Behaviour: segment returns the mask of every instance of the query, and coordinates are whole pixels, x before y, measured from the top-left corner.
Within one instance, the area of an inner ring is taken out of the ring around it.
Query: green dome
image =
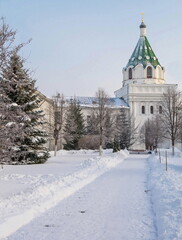
[[[133,53],[132,54],[126,67],[127,69],[129,66],[134,67],[138,65],[138,64],[142,64],[144,67],[145,68],[149,62],[155,68],[159,65],[161,66],[151,47],[148,41],[146,36],[141,36],[137,44]]]

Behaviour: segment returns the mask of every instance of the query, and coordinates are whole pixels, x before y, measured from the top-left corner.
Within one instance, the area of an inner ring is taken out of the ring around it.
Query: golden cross
[[[141,13],[142,18],[142,22],[144,22],[144,13]]]

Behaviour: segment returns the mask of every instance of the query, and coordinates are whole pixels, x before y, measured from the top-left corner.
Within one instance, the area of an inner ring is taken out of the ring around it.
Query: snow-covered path
[[[44,240],[90,240],[88,239],[97,240],[157,240],[153,219],[152,208],[150,200],[149,192],[147,192],[147,179],[148,169],[147,156],[137,155],[132,155],[116,167],[105,173],[96,180],[62,201],[59,204],[17,231],[17,232],[7,238],[10,240]]]

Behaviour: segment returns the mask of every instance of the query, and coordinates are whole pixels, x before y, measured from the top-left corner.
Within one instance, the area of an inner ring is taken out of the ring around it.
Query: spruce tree
[[[16,137],[15,141],[17,158],[13,158],[12,160],[20,164],[24,164],[41,163],[46,161],[48,157],[48,152],[44,145],[46,142],[46,135],[45,131],[41,130],[44,123],[42,120],[43,116],[42,111],[38,110],[39,106],[40,100],[38,96],[37,91],[35,87],[35,81],[31,79],[30,74],[28,70],[24,68],[24,61],[19,57],[15,51],[11,57],[6,67],[3,71],[3,80],[4,90],[10,101],[19,107],[24,115],[21,120],[22,130],[23,132],[21,137],[19,133]]]
[[[121,150],[122,149],[129,148],[131,145],[131,133],[132,135],[131,128],[131,121],[129,113],[128,114],[127,109],[121,109],[119,114],[116,119],[116,134],[118,137]]]
[[[105,124],[104,129],[105,143],[105,147],[107,148],[111,148],[113,147],[113,143],[114,133],[113,119],[111,115],[112,115],[111,111],[108,109],[107,113],[106,111]]]
[[[130,145],[131,129],[129,116],[128,116],[126,111],[125,109],[121,109],[120,115],[121,123],[122,128],[120,136],[120,145],[121,149],[124,149],[129,147]]]
[[[78,145],[79,140],[83,135],[85,131],[83,115],[82,115],[80,106],[77,102],[76,99],[71,99],[69,104],[66,116],[66,122],[64,130],[65,133],[64,136],[66,143],[63,147],[67,150],[78,150],[79,148],[79,143]]]
[[[118,139],[118,137],[116,136],[114,137],[113,148],[113,152],[117,152],[120,151],[120,145]]]
[[[89,121],[87,122],[86,133],[89,135],[99,135],[98,124],[98,119],[95,113],[94,114],[94,109],[93,112],[91,114]]]
[[[23,130],[22,118],[23,120],[25,116],[25,114],[24,113],[18,105],[10,100],[6,94],[3,87],[4,87],[4,82],[1,77],[0,82],[0,130],[1,128],[0,135],[0,164],[8,164],[12,163],[12,157],[15,158],[17,157],[16,149],[16,139],[19,134],[19,139],[23,139],[24,134],[22,130]]]

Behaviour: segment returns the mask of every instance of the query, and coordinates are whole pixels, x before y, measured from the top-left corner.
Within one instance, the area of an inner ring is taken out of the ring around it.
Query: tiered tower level
[[[123,68],[123,86],[130,83],[137,83],[156,84],[163,84],[165,83],[164,76],[164,67],[162,67],[157,58],[146,36],[146,26],[142,19],[142,23],[140,25],[140,37],[136,46],[125,68]]]

